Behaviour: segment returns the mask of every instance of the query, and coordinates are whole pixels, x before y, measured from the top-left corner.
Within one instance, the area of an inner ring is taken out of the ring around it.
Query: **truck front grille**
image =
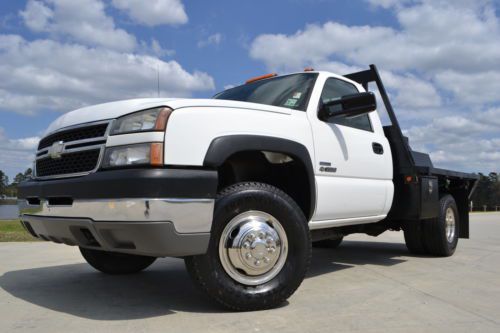
[[[100,124],[82,127],[74,129],[60,131],[50,135],[42,139],[39,144],[38,150],[49,147],[55,142],[61,141],[66,142],[76,141],[81,140],[100,137],[104,137],[108,124],[104,123],[105,124]]]
[[[37,177],[44,177],[57,175],[74,174],[93,171],[96,167],[99,159],[100,149],[92,149],[94,150],[89,150],[66,154],[57,159],[53,159],[50,157],[39,159],[36,164]]]
[[[36,155],[35,170],[35,178],[53,178],[68,177],[86,174],[95,171],[99,166],[100,158],[103,152],[107,137],[107,132],[109,121],[101,122],[76,126],[58,131],[47,136],[40,141],[38,150]]]

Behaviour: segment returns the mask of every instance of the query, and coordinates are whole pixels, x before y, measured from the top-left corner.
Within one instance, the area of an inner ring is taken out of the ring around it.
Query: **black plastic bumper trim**
[[[32,232],[35,236],[45,240],[63,244],[107,251],[159,257],[179,257],[202,254],[206,253],[210,238],[210,233],[192,233],[182,234],[176,232],[173,223],[168,221],[152,222],[132,222],[126,221],[98,222],[83,218],[63,218],[23,215],[22,219],[24,224],[30,226]]]
[[[30,197],[42,198],[59,197],[69,197],[73,199],[139,198],[215,198],[217,186],[217,172],[213,170],[195,169],[126,169],[118,170],[103,171],[79,177],[49,180],[31,180],[18,185],[18,198],[22,199]]]

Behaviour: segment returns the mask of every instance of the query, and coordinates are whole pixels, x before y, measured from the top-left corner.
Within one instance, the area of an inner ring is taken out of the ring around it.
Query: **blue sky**
[[[27,1],[4,1],[0,3],[0,104],[0,168],[12,177],[30,165],[36,142],[50,123],[62,113],[81,106],[112,100],[156,95],[156,68],[161,67],[162,96],[208,97],[230,85],[238,84],[250,77],[270,71],[284,72],[298,70],[306,66],[342,73],[363,68],[372,62],[379,65],[403,125],[414,147],[430,153],[436,165],[467,171],[499,171],[500,160],[500,33],[497,1],[483,0],[370,0],[348,1],[304,0],[259,1],[104,0],[31,0]]]

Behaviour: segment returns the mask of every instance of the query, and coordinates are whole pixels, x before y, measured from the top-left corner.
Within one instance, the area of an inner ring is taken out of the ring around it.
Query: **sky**
[[[122,99],[157,96],[157,74],[160,73],[160,96],[206,98],[230,86],[241,84],[248,78],[270,72],[284,73],[301,70],[307,66],[342,74],[364,69],[371,63],[376,64],[388,89],[401,125],[413,148],[430,154],[435,166],[470,172],[500,171],[500,6],[499,0],[285,0],[275,1],[89,0],[0,1],[0,167],[12,180],[15,174],[31,166],[37,143],[50,123],[63,113],[87,105]]]

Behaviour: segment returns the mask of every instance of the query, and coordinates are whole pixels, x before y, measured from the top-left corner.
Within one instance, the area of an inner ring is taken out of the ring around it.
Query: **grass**
[[[0,199],[0,205],[15,205],[17,204],[17,200],[15,199]]]
[[[30,235],[23,227],[18,220],[0,220],[0,242],[10,242],[33,241],[39,241]]]
[[[492,210],[488,211],[473,211],[468,213],[479,214],[495,213],[499,213],[500,211],[495,211]]]

